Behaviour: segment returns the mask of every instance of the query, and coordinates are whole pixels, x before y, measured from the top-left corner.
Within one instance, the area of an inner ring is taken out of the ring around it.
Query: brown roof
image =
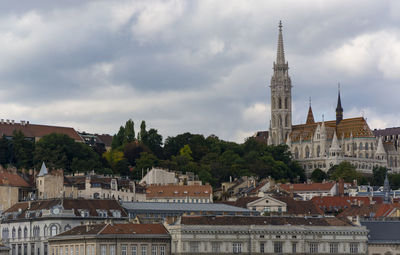
[[[97,137],[103,142],[106,147],[111,147],[112,143],[113,136],[112,136],[108,134],[104,134],[100,135],[96,134]]]
[[[90,235],[103,235],[134,234],[138,234],[142,235],[149,234],[169,234],[166,228],[161,224],[140,224],[128,223],[110,224],[102,223],[104,224],[83,225],[75,227],[69,230],[58,235],[59,236],[67,236]]]
[[[326,196],[322,197],[314,197],[310,200],[317,206],[325,211],[331,211],[336,210],[345,209],[351,206],[352,205],[369,205],[370,201],[368,197],[351,197],[331,196]]]
[[[224,201],[218,202],[216,203],[221,203],[229,205],[239,207],[248,209],[247,208],[247,204],[253,201],[260,199],[260,197],[241,197],[234,201]]]
[[[353,206],[352,206],[346,209],[340,214],[337,216],[340,217],[359,216],[369,218],[385,217],[389,215],[394,209],[399,208],[400,208],[400,205],[396,204],[369,204],[371,205]]]
[[[296,225],[319,226],[351,226],[348,223],[336,218],[329,218],[295,217],[289,217],[281,216],[277,217],[253,216],[182,216],[181,224],[186,225],[228,225],[226,226],[235,225]]]
[[[329,121],[325,121],[325,125],[327,133],[327,139],[333,139],[334,130],[335,132],[336,130],[338,139],[342,139],[342,134],[344,138],[350,138],[351,134],[355,138],[368,137],[373,138],[375,137],[368,125],[366,121],[363,117],[354,118],[344,119],[336,126],[336,120]],[[291,135],[290,133],[291,142],[297,142],[301,140],[306,141],[310,140],[314,134],[318,124],[322,125],[322,122],[316,122],[314,123],[303,124],[297,125],[293,125]]]
[[[19,202],[15,204],[4,212],[5,214],[10,213],[17,212],[21,212],[17,218],[25,218],[25,211],[32,211],[49,210],[56,206],[62,206],[66,210],[70,210],[74,209],[75,216],[80,216],[79,210],[88,210],[90,217],[101,217],[97,211],[98,209],[107,211],[108,216],[112,216],[111,210],[119,210],[121,213],[121,217],[126,217],[128,216],[126,212],[117,200],[107,199],[86,199],[58,198],[56,199],[49,199],[45,200],[29,201]]]
[[[400,134],[400,127],[391,127],[393,128],[379,129],[374,129],[373,131],[374,135],[378,137],[381,136],[398,135]]]
[[[3,122],[2,124],[0,121],[0,136],[4,135],[7,136],[12,137],[15,130],[20,131],[27,137],[36,138],[40,138],[46,135],[53,133],[64,134],[68,136],[76,141],[82,142],[83,140],[79,135],[73,128],[69,127],[52,126],[44,125],[30,124],[26,124],[22,125],[21,123],[8,124]]]
[[[154,198],[161,197],[165,198],[170,197],[200,197],[209,198],[212,193],[212,188],[209,184],[203,185],[177,185],[172,184],[168,185],[151,185],[146,188],[146,198]]]
[[[15,173],[5,172],[0,172],[0,185],[8,186],[23,187],[30,187],[30,186],[27,181],[25,181],[22,177]]]
[[[293,199],[293,198],[286,196],[274,196],[272,197],[287,204],[287,212],[285,212],[285,214],[294,215],[323,215],[323,211],[316,206],[315,205],[312,201],[298,201]]]
[[[296,192],[315,191],[328,191],[332,189],[332,187],[336,184],[333,182],[328,182],[324,183],[309,183],[289,184],[291,183],[285,184],[281,184],[280,187],[286,191],[291,192]]]

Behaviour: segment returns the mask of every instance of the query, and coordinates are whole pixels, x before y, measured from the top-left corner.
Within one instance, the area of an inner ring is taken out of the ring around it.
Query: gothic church
[[[347,161],[354,165],[358,171],[367,174],[372,174],[373,167],[378,166],[383,166],[389,168],[391,172],[400,172],[400,155],[392,143],[388,142],[384,143],[380,137],[376,138],[363,117],[343,119],[343,111],[339,90],[336,111],[336,120],[328,121],[315,122],[310,102],[310,104],[305,124],[292,125],[292,101],[291,90],[292,86],[290,77],[288,71],[288,63],[285,59],[282,30],[282,25],[280,21],[279,28],[277,54],[276,61],[273,65],[274,72],[271,79],[270,92],[271,90],[271,117],[267,143],[276,145],[286,143],[289,147],[294,159],[300,163],[309,175],[316,167],[326,171],[334,165]]]

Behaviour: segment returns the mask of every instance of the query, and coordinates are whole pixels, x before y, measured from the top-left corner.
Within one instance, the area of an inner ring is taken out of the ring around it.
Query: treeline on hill
[[[243,144],[224,141],[213,135],[205,138],[203,135],[186,133],[166,138],[165,143],[157,130],[152,128],[147,131],[145,120],[141,123],[139,131],[135,137],[134,124],[132,120],[128,120],[125,125],[120,127],[118,133],[113,137],[112,150],[104,154],[113,172],[123,175],[127,175],[139,180],[147,170],[155,166],[183,172],[191,171],[197,174],[202,181],[216,186],[230,178],[253,175],[262,178],[270,176],[275,179],[297,182],[302,182],[305,178],[304,170],[296,162],[292,161],[290,153],[286,145],[274,146],[268,146],[249,137]]]
[[[352,183],[355,179],[358,185],[362,185],[383,186],[387,170],[385,167],[374,167],[371,176],[362,175],[361,173],[357,172],[355,166],[351,165],[350,163],[345,161],[337,165],[332,166],[327,173],[320,169],[315,169],[312,173],[310,177],[312,181],[317,182],[321,182],[325,180],[333,180],[337,181],[341,179],[348,183]],[[400,174],[388,174],[389,183],[392,189],[400,189]]]

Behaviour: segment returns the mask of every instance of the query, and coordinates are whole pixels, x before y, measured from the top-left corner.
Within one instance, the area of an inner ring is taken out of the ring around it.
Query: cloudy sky
[[[122,123],[131,118],[135,121],[137,130],[141,120],[146,120],[147,126],[157,128],[164,137],[186,132],[216,135],[223,139],[240,142],[258,130],[267,130],[269,125],[269,83],[276,52],[278,22],[282,19],[286,57],[289,64],[293,88],[293,123],[305,123],[309,97],[311,96],[315,119],[333,119],[337,93],[337,82],[341,83],[342,102],[345,117],[366,116],[371,128],[382,128],[400,125],[400,1],[350,1],[346,0],[288,1],[231,0],[171,1],[35,1],[21,1],[1,1],[0,10],[0,118],[29,121],[34,123],[71,126],[80,131],[114,134]]]

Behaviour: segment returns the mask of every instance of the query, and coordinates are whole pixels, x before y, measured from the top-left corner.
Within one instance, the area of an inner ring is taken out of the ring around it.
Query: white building
[[[146,174],[141,180],[139,183],[142,184],[151,185],[155,184],[159,185],[174,184],[178,183],[178,178],[177,180],[176,175],[174,172],[170,172],[164,169],[159,168],[155,168],[153,167],[150,171],[146,173]]]
[[[220,254],[236,254],[240,253],[249,254],[288,254],[292,253],[305,254],[367,254],[367,236],[368,232],[365,227],[355,227],[348,224],[335,218],[277,217],[254,217],[220,216],[215,217],[207,216],[182,216],[180,221],[167,225],[167,227],[172,237],[172,254],[199,254],[203,253]]]
[[[48,239],[76,226],[87,223],[101,223],[107,220],[113,219],[118,222],[127,220],[128,216],[126,212],[116,200],[101,200],[97,199],[93,200],[79,199],[51,199],[44,200],[21,202],[14,205],[3,213],[0,227],[1,239],[5,245],[11,248],[11,255],[28,255],[26,254],[37,255],[48,255]]]

